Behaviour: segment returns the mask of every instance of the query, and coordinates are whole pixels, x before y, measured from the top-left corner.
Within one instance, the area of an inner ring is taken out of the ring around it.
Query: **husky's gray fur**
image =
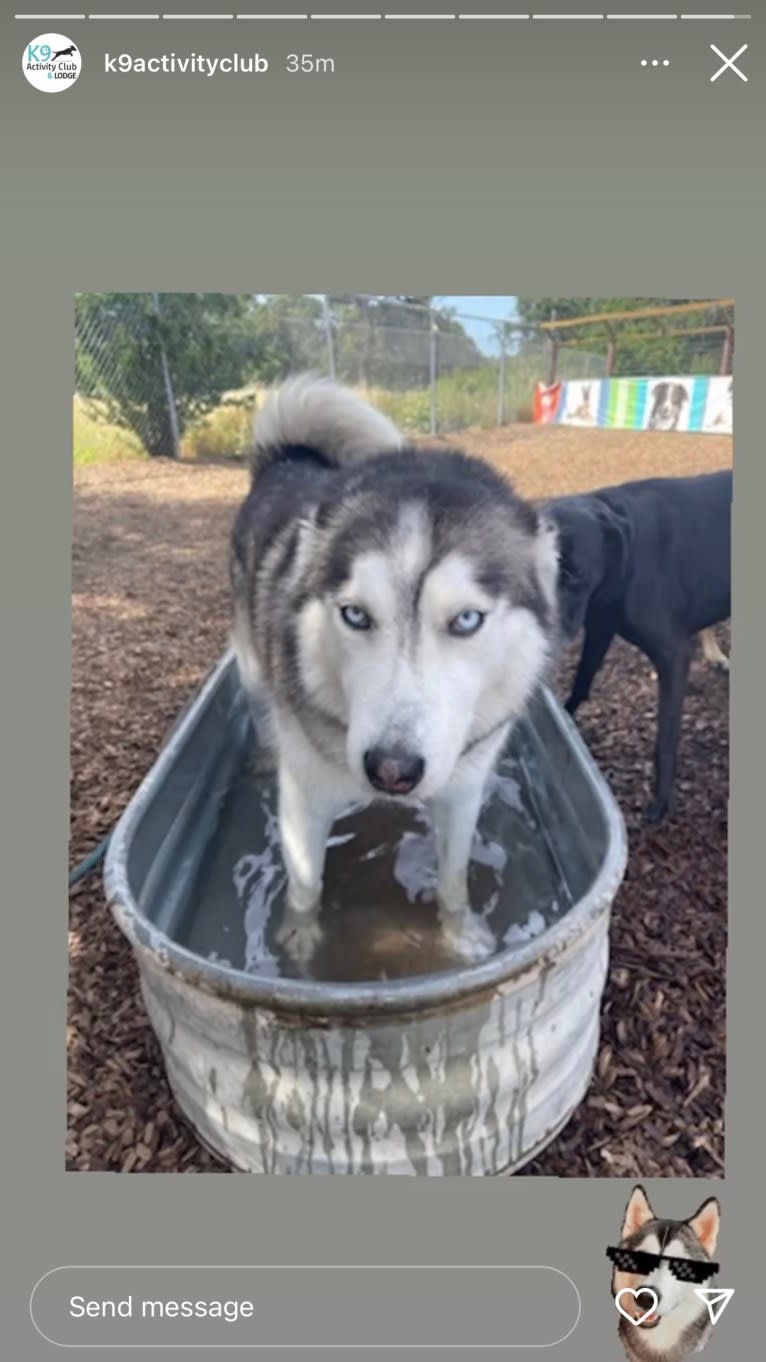
[[[439,907],[443,924],[464,956],[478,959],[494,948],[486,925],[468,911],[467,864],[485,782],[510,730],[544,675],[556,631],[556,531],[488,465],[454,450],[425,452],[412,448],[385,417],[333,382],[307,377],[291,381],[269,398],[257,422],[252,482],[233,529],[231,567],[234,602],[234,641],[244,684],[259,706],[266,700],[278,767],[281,839],[288,875],[288,908],[281,937],[304,963],[319,938],[318,913],[326,840],[335,817],[352,802],[404,794],[430,803],[439,853]]]

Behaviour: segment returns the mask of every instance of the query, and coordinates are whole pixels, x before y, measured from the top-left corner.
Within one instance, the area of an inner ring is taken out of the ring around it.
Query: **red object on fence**
[[[557,413],[562,391],[562,382],[547,386],[539,382],[535,388],[533,416],[535,423],[549,423],[553,421]]]

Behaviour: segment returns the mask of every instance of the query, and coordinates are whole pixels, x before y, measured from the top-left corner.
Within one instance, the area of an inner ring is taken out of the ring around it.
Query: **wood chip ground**
[[[616,643],[580,716],[581,731],[615,792],[626,819],[631,851],[626,879],[614,905],[610,966],[596,1074],[586,1099],[559,1137],[525,1171],[533,1176],[722,1177],[724,1165],[725,1007],[728,756],[728,678],[697,659],[683,726],[678,816],[657,830],[642,825],[650,778],[656,689],[649,663],[630,647]],[[70,865],[74,865],[108,832],[148,768],[177,713],[226,644],[229,621],[227,534],[247,477],[241,466],[126,462],[76,470],[74,503]],[[66,1166],[75,1171],[225,1172],[199,1144],[170,1096],[156,1042],[142,1006],[131,952],[105,908],[99,871],[71,891]],[[732,464],[729,437],[516,427],[460,435],[458,443],[506,468],[523,494],[540,497],[647,476],[699,472]],[[574,657],[562,661],[558,683],[562,694]],[[728,627],[718,633],[728,651]]]

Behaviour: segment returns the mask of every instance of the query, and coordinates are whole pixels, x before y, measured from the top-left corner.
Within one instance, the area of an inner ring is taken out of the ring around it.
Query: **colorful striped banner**
[[[623,378],[570,380],[548,387],[538,383],[535,398],[535,421],[584,427],[646,430],[731,433],[733,429],[733,380],[727,376],[695,376],[691,377]]]

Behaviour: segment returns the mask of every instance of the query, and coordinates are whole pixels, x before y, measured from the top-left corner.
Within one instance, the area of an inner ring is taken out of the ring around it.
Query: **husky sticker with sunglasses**
[[[612,1295],[620,1315],[619,1336],[629,1362],[679,1362],[707,1345],[714,1319],[701,1288],[710,1282],[720,1268],[714,1259],[720,1224],[720,1207],[716,1198],[708,1198],[688,1220],[662,1219],[655,1214],[641,1185],[635,1187],[627,1205],[618,1246],[609,1246],[606,1252],[613,1265]]]

